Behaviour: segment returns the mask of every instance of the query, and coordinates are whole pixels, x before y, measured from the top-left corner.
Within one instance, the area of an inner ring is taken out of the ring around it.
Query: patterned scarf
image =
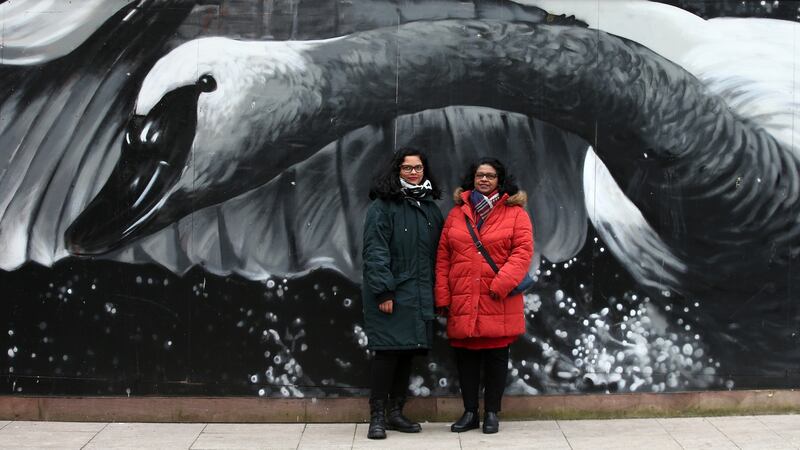
[[[476,225],[479,230],[482,225],[488,216],[496,203],[500,198],[499,192],[495,191],[488,196],[485,196],[476,190],[472,190],[470,197],[470,202],[479,216],[478,221]]]
[[[400,178],[401,188],[401,192],[407,197],[417,200],[421,199],[432,192],[432,185],[430,181],[426,179],[425,181],[418,185],[414,185],[407,182],[404,179]]]

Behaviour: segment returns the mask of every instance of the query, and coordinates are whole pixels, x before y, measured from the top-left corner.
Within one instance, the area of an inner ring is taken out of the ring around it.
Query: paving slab
[[[723,417],[708,417],[705,419],[723,433],[745,430],[762,431],[767,431],[768,427],[756,416],[727,416]]]
[[[713,425],[704,418],[665,418],[667,419],[656,419],[667,431],[683,448],[698,448],[733,449],[737,448],[733,442]]]
[[[790,429],[772,429],[776,434],[784,440],[796,446],[800,447],[800,427]]]
[[[800,432],[800,415],[788,415],[780,416],[771,415],[767,416],[757,416],[755,417],[769,429],[774,431],[780,435],[785,437],[787,436],[796,437],[797,432]]]
[[[6,426],[12,422],[8,421],[0,421],[0,429],[4,428]]]
[[[561,433],[561,429],[557,420],[515,421],[506,421],[501,419],[500,424],[501,430],[513,431],[515,433],[532,434],[536,434],[544,432],[553,432],[553,431]]]
[[[763,415],[751,416],[758,419],[766,424],[771,423],[776,423],[793,424],[797,425],[800,424],[800,414],[783,414],[781,415]]]
[[[695,438],[676,438],[676,440],[682,448],[686,449],[731,450],[738,450],[741,449],[728,439],[718,440],[701,437]]]
[[[460,435],[461,445],[461,449],[469,449],[476,450],[489,448],[540,449],[571,449],[570,445],[566,438],[562,435],[546,435],[535,438],[518,436],[512,433],[502,431],[496,434],[483,434],[479,429],[477,432],[463,433]]]
[[[93,437],[84,448],[93,449],[188,449],[198,437],[206,425],[202,424],[149,423],[111,423]]]
[[[215,449],[213,450],[228,449],[266,450],[279,449],[296,449],[299,442],[293,442],[281,439],[273,439],[269,436],[248,434],[242,435],[231,433],[223,434],[201,434],[191,446],[191,450],[198,450]]]
[[[681,445],[669,436],[664,436],[650,437],[645,435],[635,436],[631,435],[625,436],[618,436],[611,435],[604,437],[574,437],[568,438],[568,442],[573,450],[608,450],[631,449],[664,450],[682,450]]]
[[[424,423],[422,432],[418,433],[403,433],[395,431],[387,431],[387,439],[383,440],[371,440],[366,437],[368,428],[368,424],[358,424],[355,433],[352,449],[412,449],[416,450],[431,449],[460,449],[459,436],[457,433],[452,433],[449,428],[450,424],[440,422]]]
[[[251,434],[256,433],[265,434],[276,434],[290,436],[296,436],[298,441],[307,425],[303,423],[255,423],[251,424],[231,423],[218,423],[216,424],[207,424],[203,430],[203,434],[212,433],[218,433],[222,434],[229,433],[234,433],[238,434],[245,433]]]
[[[308,424],[303,431],[298,448],[307,450],[314,449],[350,449],[353,445],[356,429],[356,424]]]
[[[95,433],[105,428],[109,424],[100,422],[59,422],[37,421],[15,421],[10,423],[2,430],[19,430],[33,432],[38,431],[61,432],[90,432]]]
[[[485,434],[479,429],[459,434],[462,449],[482,449],[488,447],[501,446],[505,448],[570,449],[568,442],[556,421],[500,421],[500,431],[496,434]]]
[[[306,425],[294,423],[290,424],[208,424],[191,446],[191,450],[210,449],[293,449],[297,448]]]
[[[769,435],[762,432],[754,431],[755,432],[744,431],[734,434],[728,434],[728,438],[738,447],[742,449],[791,449],[796,450],[798,447],[782,437],[778,435]]]
[[[590,438],[595,437],[602,438],[610,436],[618,437],[644,435],[654,437],[669,438],[669,435],[664,427],[655,419],[613,419],[611,420],[559,420],[558,424],[565,436],[569,440],[573,437]]]
[[[80,449],[108,424],[102,423],[49,422],[35,422],[8,422],[0,431],[0,449],[38,448]]]
[[[782,436],[773,429],[766,425],[764,421],[758,416],[741,416],[737,417],[711,417],[706,420],[713,425],[738,447],[744,449],[795,449],[798,447],[792,444],[791,440]]]
[[[697,417],[693,418],[664,418],[654,419],[669,433],[677,432],[690,433],[705,433],[722,434],[715,426],[703,417]]]
[[[366,439],[368,423],[311,424],[293,423],[245,424],[140,423],[28,422],[0,422],[0,449],[41,448],[78,449],[82,448],[181,449],[363,449],[484,449],[489,448],[518,449],[595,450],[629,448],[644,448],[648,450],[677,449],[800,449],[800,415],[762,416],[654,419],[501,421],[500,433],[484,435],[480,429],[458,434],[450,432],[450,422],[423,423],[423,432],[410,434],[389,431],[387,440],[378,441]]]

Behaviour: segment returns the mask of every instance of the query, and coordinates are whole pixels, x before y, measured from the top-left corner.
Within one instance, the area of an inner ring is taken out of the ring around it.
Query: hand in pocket
[[[384,313],[388,314],[392,314],[393,310],[393,300],[390,299],[383,302],[378,305],[379,310]]]

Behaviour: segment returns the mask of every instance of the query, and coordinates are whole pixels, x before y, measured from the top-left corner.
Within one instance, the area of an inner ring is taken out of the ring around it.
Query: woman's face
[[[424,173],[423,175],[424,169],[423,164],[419,156],[406,156],[400,166],[400,177],[407,182],[414,185],[420,184],[423,179]]]
[[[476,171],[474,181],[474,189],[484,195],[488,195],[497,189],[498,183],[497,172],[491,165],[485,164],[481,164]]]

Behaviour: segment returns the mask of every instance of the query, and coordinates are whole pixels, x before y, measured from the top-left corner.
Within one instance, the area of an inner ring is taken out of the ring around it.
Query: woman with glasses
[[[450,344],[454,349],[464,407],[463,416],[450,427],[452,432],[463,432],[479,427],[478,402],[482,369],[484,373],[484,433],[495,433],[499,431],[498,415],[506,382],[510,344],[525,332],[522,294],[514,291],[526,277],[533,253],[533,236],[531,220],[524,208],[527,198],[526,192],[519,190],[501,162],[491,158],[484,158],[472,165],[464,176],[462,185],[454,194],[455,205],[446,218],[437,253],[435,290],[436,306],[447,319],[447,332]]]
[[[387,429],[405,432],[419,432],[421,427],[404,416],[402,412],[408,387],[413,355],[426,354],[432,343],[432,323],[435,317],[433,292],[435,256],[443,220],[442,215],[434,200],[441,196],[424,154],[417,150],[405,148],[398,151],[388,165],[374,180],[369,195],[372,201],[368,209],[364,226],[362,299],[365,325],[369,346],[375,353],[372,363],[370,387],[370,420],[368,439],[385,439]]]

